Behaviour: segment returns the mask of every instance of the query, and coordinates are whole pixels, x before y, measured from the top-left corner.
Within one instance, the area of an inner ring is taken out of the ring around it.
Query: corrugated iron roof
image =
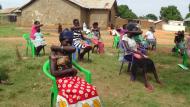
[[[113,5],[116,0],[68,0],[71,2],[81,7],[91,9],[111,9]],[[24,5],[20,8],[21,10],[34,2],[38,0],[32,0],[30,1]]]
[[[116,0],[68,0],[84,8],[95,9],[111,9],[113,5]]]
[[[19,8],[7,8],[5,9],[1,9],[0,12],[2,14],[9,14],[13,12]]]

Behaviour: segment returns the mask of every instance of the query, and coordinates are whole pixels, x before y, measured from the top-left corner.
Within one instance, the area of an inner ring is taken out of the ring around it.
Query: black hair
[[[79,20],[78,19],[74,19],[73,21],[73,25],[75,22],[79,22]]]
[[[98,26],[98,22],[94,22],[93,25],[94,26]]]
[[[35,22],[34,20],[34,23],[35,25],[39,23],[40,22],[36,20]]]

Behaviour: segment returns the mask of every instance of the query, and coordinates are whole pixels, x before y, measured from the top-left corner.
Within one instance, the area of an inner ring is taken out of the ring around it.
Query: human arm
[[[35,27],[36,29],[42,27],[44,25],[42,24],[37,24],[39,25],[35,25]]]
[[[124,40],[122,40],[123,44],[123,45],[125,52],[130,52],[134,54],[134,56],[139,57],[139,54],[141,58],[142,57],[146,58],[148,57],[141,52],[142,51],[136,50],[135,50],[128,48],[129,46],[128,42]]]
[[[73,68],[63,69],[65,70],[59,70],[57,64],[57,59],[58,57],[53,54],[50,56],[50,68],[51,74],[55,76],[56,77],[65,77],[72,76],[76,76],[77,72],[77,70]]]

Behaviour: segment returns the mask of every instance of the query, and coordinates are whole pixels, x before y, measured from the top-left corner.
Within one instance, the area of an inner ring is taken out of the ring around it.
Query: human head
[[[140,28],[138,28],[136,23],[127,23],[129,24],[125,24],[123,25],[124,33],[126,33],[130,39],[132,36],[138,36],[136,35],[142,34],[142,32]]]
[[[93,28],[97,28],[98,26],[98,22],[94,22],[93,24]]]
[[[73,25],[76,26],[80,26],[79,20],[78,19],[74,19],[73,21]]]
[[[154,26],[153,28],[152,25],[149,29],[149,31],[154,32],[155,32]]]
[[[62,40],[61,41],[61,45],[64,46],[71,46],[73,41],[73,32],[72,32],[67,29],[65,29],[61,34]]]
[[[40,24],[40,22],[36,20],[37,21],[34,21],[35,26],[36,25]]]

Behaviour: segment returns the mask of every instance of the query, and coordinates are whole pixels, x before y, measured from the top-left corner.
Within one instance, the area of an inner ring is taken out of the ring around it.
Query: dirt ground
[[[157,39],[157,43],[163,45],[172,45],[174,40],[174,32],[169,32],[160,30],[156,30],[155,34]],[[54,32],[44,32],[47,33],[51,36],[45,36],[46,41],[48,45],[59,45],[58,36],[58,34]],[[102,38],[103,42],[104,42],[106,47],[111,47],[113,42],[113,37],[111,36],[110,35],[108,31],[106,30],[102,31],[101,30]],[[10,42],[14,42],[23,43],[26,41],[21,37],[9,37],[5,38],[0,38],[0,41],[4,41],[5,40]],[[143,35],[145,34],[146,30],[143,30]]]

